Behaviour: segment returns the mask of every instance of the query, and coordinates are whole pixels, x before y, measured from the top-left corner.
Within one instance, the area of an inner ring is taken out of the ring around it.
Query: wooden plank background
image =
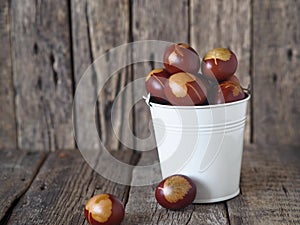
[[[11,32],[10,17],[10,9],[8,0],[0,1],[0,42],[4,43],[1,48],[0,55],[0,112],[0,148],[15,148],[17,145],[16,141],[17,135],[16,124],[15,111],[14,92],[12,72],[11,49],[11,45],[10,36]]]
[[[91,63],[112,48],[128,42],[130,37],[129,32],[130,27],[129,22],[129,4],[128,0],[98,1],[97,0],[87,1],[76,0],[71,2],[71,11],[72,41],[73,51],[75,83],[77,84],[87,68]],[[110,111],[115,98],[126,84],[126,81],[131,80],[130,75],[126,67],[112,76],[104,87],[100,92],[98,98],[99,104],[96,118],[89,114],[85,108],[78,109],[77,113],[82,113],[92,121],[95,119],[99,122],[99,135],[104,145],[109,149],[118,149],[120,144],[113,131],[111,123]],[[91,149],[97,149],[99,146],[98,140],[93,140],[89,139],[90,133],[90,129],[86,124],[81,121],[76,120],[76,114],[75,118],[78,136],[78,140],[85,143],[86,148]],[[99,91],[97,88],[99,83],[105,81],[108,77],[101,76],[97,70],[98,66],[94,69],[94,73],[90,80],[89,86],[84,88],[93,88],[95,92]],[[124,114],[122,109],[126,110],[126,106],[119,105],[116,118],[121,122]],[[110,65],[108,64],[100,65],[101,71],[104,74],[110,72]],[[82,102],[88,104],[91,100],[84,96],[80,96]],[[127,95],[126,102],[130,107],[131,97]],[[127,61],[126,52],[122,60]],[[122,130],[122,125],[117,128]]]
[[[69,18],[67,1],[61,1],[57,0],[44,2],[32,0],[22,1],[12,0],[10,14],[11,22],[12,56],[14,89],[16,109],[16,115],[18,147],[24,149],[31,149],[48,151],[60,148],[74,148],[74,143],[72,132],[72,119],[71,115],[73,90],[72,89],[71,50]]]
[[[300,55],[300,24],[294,21],[300,21],[300,5],[299,1],[275,1],[271,0],[263,1],[255,0],[253,4],[253,62],[253,85],[254,93],[258,93],[253,96],[254,104],[254,112],[253,116],[254,120],[253,126],[254,142],[263,142],[275,144],[287,144],[300,145],[299,131],[300,111],[300,92],[297,87],[300,83],[299,73]]]
[[[248,114],[249,118],[245,138],[247,142],[262,143],[300,145],[299,131],[300,121],[300,93],[298,89],[300,82],[299,73],[300,59],[300,29],[299,20],[300,2],[288,0],[240,0],[228,1],[185,0],[147,1],[127,0],[117,1],[75,0],[33,1],[3,0],[0,4],[0,39],[2,44],[0,55],[0,148],[14,148],[47,151],[58,149],[74,148],[72,116],[72,103],[76,85],[91,62],[107,51],[122,44],[134,41],[153,39],[175,42],[188,42],[202,55],[210,48],[222,46],[231,48],[237,55],[240,61],[237,74],[244,86],[251,84],[253,92]],[[117,149],[121,146],[116,138],[110,124],[110,113],[113,101],[123,87],[135,79],[147,74],[154,64],[145,63],[134,65],[117,72],[99,95],[96,120],[99,124],[99,135],[109,149]],[[143,102],[139,102],[130,117],[134,132],[143,139],[149,135],[149,111]],[[132,95],[127,95],[118,107],[117,119],[118,129],[124,135],[133,131],[124,130],[123,121],[129,118],[124,112],[129,111],[132,105]],[[98,148],[98,141],[89,139],[89,127],[76,120],[76,114],[74,118],[78,135],[88,148]],[[87,87],[97,91],[98,81],[92,77]],[[88,115],[84,107],[75,113],[81,113],[93,121],[93,115]],[[103,70],[109,71],[109,65],[103,65]],[[124,61],[128,60],[128,54],[124,53]],[[83,101],[90,101],[82,96]]]

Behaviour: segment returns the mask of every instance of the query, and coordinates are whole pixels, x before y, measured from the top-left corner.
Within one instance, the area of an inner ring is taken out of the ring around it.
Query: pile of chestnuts
[[[226,48],[214,48],[206,53],[201,63],[198,53],[192,47],[184,43],[173,44],[166,48],[163,57],[163,63],[165,68],[158,68],[153,70],[147,75],[145,83],[146,90],[150,94],[152,102],[161,104],[179,106],[188,106],[209,105],[227,103],[237,101],[245,98],[245,94],[238,79],[235,75],[238,63],[236,56],[232,51]],[[200,67],[202,73],[199,73]]]

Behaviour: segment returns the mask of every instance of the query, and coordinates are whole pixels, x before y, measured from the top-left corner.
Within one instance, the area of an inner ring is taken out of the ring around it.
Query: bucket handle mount
[[[147,96],[143,96],[143,98],[148,106],[151,107],[152,107],[150,100],[150,96],[151,98],[150,93],[148,93]]]

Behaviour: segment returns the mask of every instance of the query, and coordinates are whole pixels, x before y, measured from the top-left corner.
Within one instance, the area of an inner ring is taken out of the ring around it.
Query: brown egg
[[[209,103],[212,104],[219,104],[232,102],[244,99],[245,98],[245,94],[242,89],[240,85],[235,82],[229,81],[226,81],[222,82],[214,89],[215,93],[212,102]]]
[[[172,74],[179,72],[185,72],[192,73],[196,74],[199,71],[200,67],[200,60],[199,56],[195,50],[187,44],[183,43],[177,43],[167,47],[164,53],[163,60],[164,65],[167,71]]]
[[[150,93],[151,97],[151,101],[153,101],[157,103],[166,104],[168,103],[164,92],[165,84],[170,75],[169,74],[165,69],[159,68],[151,71],[146,78],[145,85],[147,92]]]
[[[122,221],[124,217],[125,213],[124,207],[121,201],[114,196],[110,194],[100,194],[95,196],[88,200],[85,206],[84,211],[85,216],[89,224],[94,225],[119,225]]]
[[[155,191],[155,196],[158,203],[165,208],[174,210],[183,208],[187,206],[193,202],[195,198],[197,190],[196,191],[196,186],[190,178],[184,175],[174,175],[167,178],[160,182]]]
[[[202,104],[206,102],[206,87],[203,81],[198,77],[188,73],[183,72],[179,72],[170,76],[165,86],[165,94],[168,100],[172,105],[179,106],[190,106]]]
[[[217,79],[218,81],[222,81],[226,80],[236,72],[237,66],[238,64],[237,59],[234,53],[228,49],[224,48],[215,48],[206,53],[206,54],[203,59],[201,66],[202,72],[204,75],[210,79]]]
[[[240,85],[240,82],[238,78],[234,75],[230,76],[227,80],[227,81],[231,81]]]

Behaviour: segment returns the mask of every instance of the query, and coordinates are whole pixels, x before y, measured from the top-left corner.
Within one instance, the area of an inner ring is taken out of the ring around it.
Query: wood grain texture
[[[129,0],[115,1],[80,1],[74,0],[72,3],[72,22],[74,58],[74,63],[76,82],[78,83],[83,73],[92,62],[113,48],[125,43],[129,41]],[[115,135],[111,122],[111,111],[114,100],[124,86],[132,79],[127,67],[117,71],[112,70],[114,64],[124,64],[127,60],[127,52],[119,52],[123,57],[106,56],[106,61],[102,63],[97,63],[93,68],[92,76],[90,76],[90,82],[86,89],[95,89],[95,95],[98,95],[99,129],[100,138],[105,146],[109,149],[118,149],[120,144],[119,140]],[[116,108],[115,119],[119,121],[116,128],[118,134],[123,133],[119,130],[123,130],[122,122],[125,116],[125,112],[130,110],[126,106],[130,106],[131,96],[127,94]],[[89,140],[89,128],[79,120],[76,121],[80,140],[86,143],[87,148],[97,148],[98,144],[98,140]],[[84,105],[77,113],[87,114]],[[85,96],[81,96],[83,101],[91,101]],[[100,85],[105,83],[104,89],[100,90]],[[93,115],[85,115],[89,118],[94,119]]]
[[[165,209],[158,204],[155,198],[155,192],[156,184],[153,185],[140,187],[131,187],[129,194],[129,198],[126,207],[126,216],[123,223],[126,224],[148,224],[146,225],[155,224],[176,224],[180,225],[185,224],[191,225],[204,224],[229,224],[227,218],[225,205],[224,203],[216,204],[197,204],[191,205],[181,210],[174,211]],[[158,157],[155,151],[143,153],[138,165],[146,165],[153,164],[158,161]],[[133,170],[132,180],[133,180],[145,175],[137,170]],[[155,168],[149,173],[160,174],[159,168]],[[152,175],[148,177],[151,179]]]
[[[299,148],[290,146],[283,147],[273,146],[256,146],[248,148],[244,151],[241,180],[241,195],[227,202],[228,210],[231,224],[262,224],[266,225],[271,224],[300,224],[300,174],[300,155]]]
[[[89,15],[88,23],[90,31],[91,51],[95,61],[100,56],[115,47],[128,42],[129,38],[129,1],[125,0],[119,1],[115,0],[113,1],[89,1],[87,12]],[[103,144],[110,150],[114,150],[119,148],[120,143],[114,132],[111,121],[112,110],[112,106],[116,97],[122,88],[126,85],[128,75],[125,67],[118,71],[114,71],[114,65],[122,64],[127,61],[127,55],[126,50],[122,52],[117,52],[124,57],[117,57],[112,54],[106,55],[106,60],[101,63],[96,64],[95,69],[97,76],[97,84],[98,102],[99,118],[100,122],[99,130]],[[123,116],[122,105],[125,106],[127,100],[130,106],[130,96],[126,96],[124,100],[117,108],[118,112],[116,118],[120,125],[117,132],[121,129]],[[105,84],[101,91],[100,88],[101,84]]]
[[[238,66],[236,74],[240,81],[242,86],[246,87],[250,84],[251,78],[251,44],[251,0],[228,0],[222,1],[214,0],[210,1],[202,0],[191,0],[191,8],[190,33],[191,45],[199,52],[201,59],[205,54],[205,53],[211,49],[218,47],[228,47],[235,53],[238,59]],[[251,119],[250,121],[251,107],[249,103],[248,118],[245,133],[245,139],[246,143],[250,143],[251,133]]]
[[[11,5],[13,64],[14,82],[16,93],[16,110],[18,129],[18,144],[19,148],[36,150],[37,149],[45,151],[53,150],[57,148],[74,148],[74,142],[72,132],[72,80],[70,54],[70,43],[68,6],[67,1],[36,1],[32,0],[26,1],[18,1],[12,0]]]
[[[106,192],[116,195],[126,206],[126,215],[122,224],[221,224],[299,224],[300,205],[299,201],[300,195],[300,161],[299,148],[294,146],[260,146],[255,145],[245,147],[243,158],[241,181],[241,194],[235,198],[227,201],[214,204],[199,204],[191,205],[182,210],[174,211],[164,209],[156,202],[154,194],[156,184],[142,187],[130,187],[110,182],[91,170],[78,151],[58,151],[51,153],[41,168],[28,190],[13,209],[7,224],[87,224],[84,218],[83,209],[85,202],[93,195]],[[20,185],[20,190],[29,184],[43,158],[43,153],[33,153],[29,154],[22,152],[17,157],[16,151],[1,151],[0,156],[1,163],[0,167],[4,175],[0,177],[1,181],[0,194],[4,196],[1,210],[5,213],[6,207],[10,206],[12,201],[18,198],[25,191],[20,191],[19,196],[14,186],[9,189],[4,188],[9,183],[16,186]],[[149,165],[158,161],[156,151],[144,152],[137,165]],[[134,166],[137,158],[132,152],[118,151],[113,156],[127,163],[131,162]],[[146,174],[137,168],[127,174],[131,178],[133,183],[137,183],[140,178]],[[159,167],[153,167],[148,178],[152,179],[152,174],[160,174]],[[6,181],[11,178],[11,182]]]
[[[3,149],[0,153],[0,169],[1,173],[0,178],[0,224],[2,219],[9,209],[29,187],[37,172],[40,166],[44,159],[45,155],[41,152],[33,152],[23,151],[21,152],[15,149]]]
[[[30,188],[20,201],[13,211],[8,224],[18,224],[22,225],[29,224],[89,224],[85,221],[84,212],[84,206],[87,200],[94,195],[100,193],[110,193],[116,196],[125,203],[127,198],[129,187],[111,182],[105,179],[91,169],[82,157],[79,151],[72,151],[57,151],[48,157]],[[121,158],[126,162],[130,162],[132,155],[125,152],[120,152],[115,156]]]
[[[72,34],[73,64],[73,68],[75,81],[77,86],[81,78],[89,66],[93,61],[92,53],[90,47],[90,42],[88,21],[87,20],[89,16],[87,13],[87,6],[88,2],[80,0],[72,0],[71,3],[71,22]],[[99,146],[98,140],[93,140],[90,134],[91,130],[86,123],[79,120],[77,115],[80,113],[84,115],[87,119],[93,122],[95,121],[95,115],[91,115],[87,112],[86,108],[88,104],[92,104],[92,100],[87,97],[89,96],[82,95],[78,97],[80,97],[81,107],[79,104],[75,104],[75,111],[74,120],[76,135],[76,142],[83,142],[87,149],[97,149]],[[95,74],[93,74],[90,77],[86,87],[83,87],[88,91],[90,91],[96,95],[96,90],[97,84]]]
[[[17,144],[16,140],[16,127],[15,114],[14,93],[12,73],[11,49],[10,34],[11,29],[10,20],[10,9],[8,0],[4,0],[0,2],[0,43],[2,43],[0,54],[0,106],[0,148],[16,148]]]
[[[264,1],[255,0],[253,7],[253,57],[254,113],[254,141],[258,143],[283,144],[291,144],[300,146],[299,130],[300,122],[299,116],[300,114],[300,94],[299,90],[300,81],[299,77],[300,55],[300,27],[299,23],[300,17],[299,13],[300,9],[300,2],[287,0],[281,1],[274,1],[270,0]]]
[[[151,1],[134,1],[132,3],[132,27],[133,41],[148,40],[161,40],[171,42],[188,42],[188,0],[171,0],[161,1],[157,0]],[[145,139],[152,133],[153,135],[153,129],[152,125],[149,125],[150,117],[150,113],[148,107],[142,99],[135,106],[134,113],[135,111],[135,133],[138,138]],[[139,53],[153,60],[152,62],[148,62],[135,64],[133,68],[134,80],[145,77],[155,67],[162,67],[162,63],[154,63],[157,62],[162,62],[162,55],[157,55],[155,50],[146,45],[141,49],[139,49]],[[142,97],[146,95],[146,91],[143,82],[140,86],[136,85],[134,89],[134,95]],[[152,146],[154,141],[154,135],[149,140],[147,145]],[[137,54],[135,51],[133,54]]]

